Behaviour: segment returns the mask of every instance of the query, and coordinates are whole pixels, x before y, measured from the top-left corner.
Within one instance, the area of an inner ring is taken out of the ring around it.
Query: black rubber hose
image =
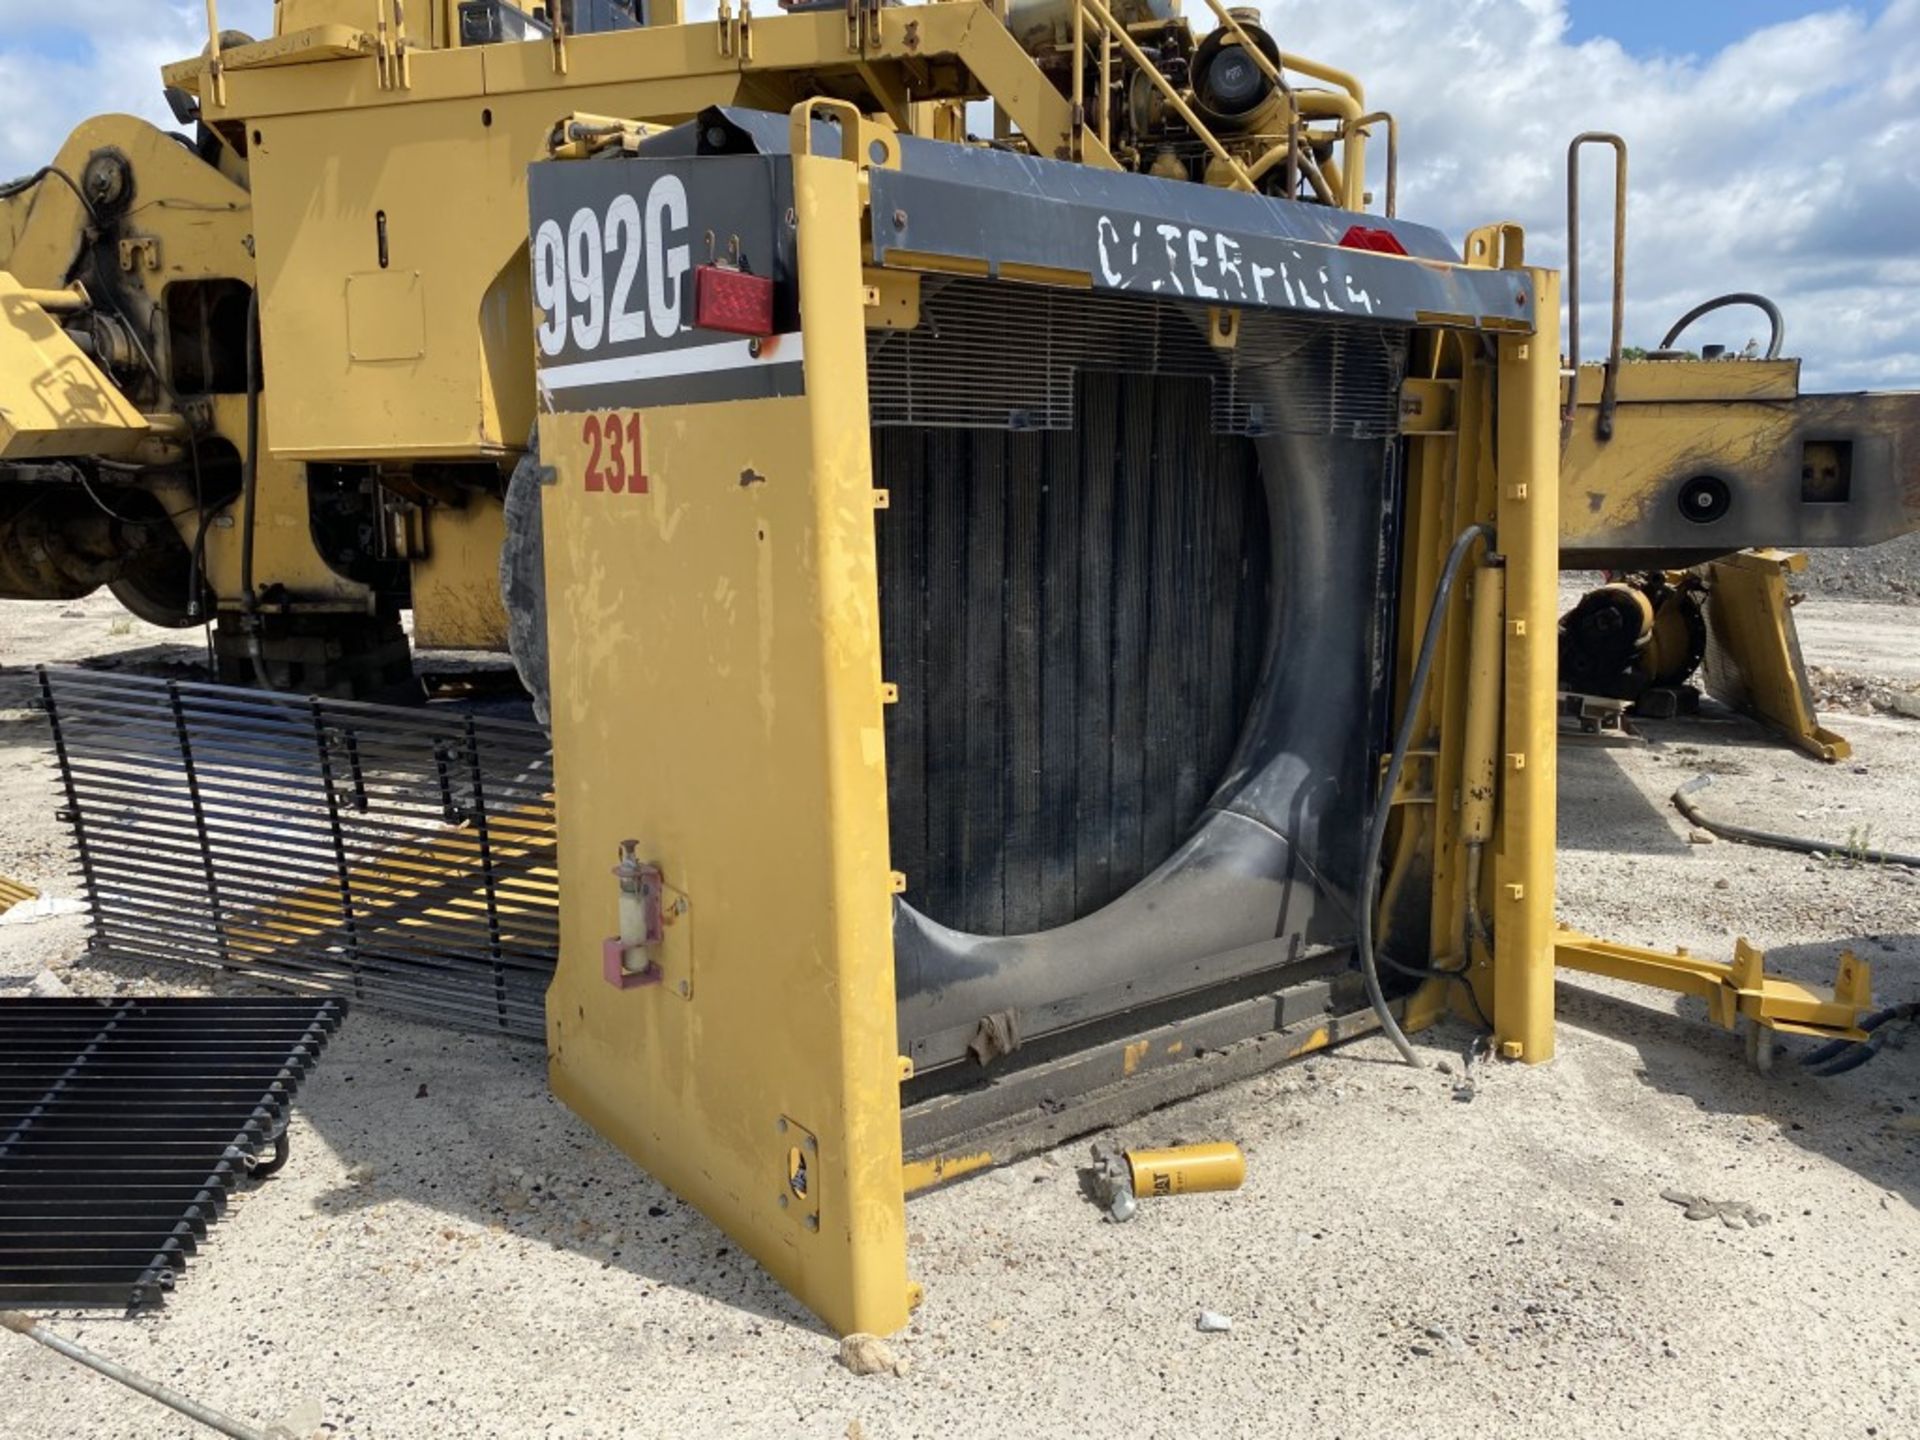
[[[1897,865],[1920,869],[1920,856],[1853,846],[1844,843],[1762,830],[1714,819],[1701,812],[1690,800],[1691,795],[1712,785],[1711,777],[1703,774],[1680,786],[1671,798],[1674,805],[1690,823],[1719,837],[1740,843],[1810,855],[1814,854],[1841,855],[1864,863]]]
[[[1660,350],[1671,350],[1679,336],[1693,323],[1708,313],[1735,305],[1750,305],[1761,310],[1767,317],[1771,328],[1769,345],[1764,357],[1768,360],[1778,359],[1784,342],[1784,319],[1777,305],[1767,297],[1753,292],[1735,292],[1710,299],[1694,307],[1672,326],[1660,343]]]
[[[9,182],[0,183],[0,199],[10,198],[36,186],[49,177],[58,179],[74,194],[88,217],[90,223],[97,227],[99,223],[99,214],[79,184],[67,173],[56,166],[47,165],[28,176]]]
[[[1382,1029],[1406,1063],[1418,1067],[1421,1062],[1391,1010],[1380,983],[1373,933],[1373,920],[1379,886],[1379,872],[1393,797],[1408,753],[1458,573],[1475,541],[1483,538],[1491,550],[1496,536],[1491,526],[1477,523],[1463,531],[1452,545],[1441,572],[1406,695],[1402,722],[1396,735],[1379,796],[1368,828],[1362,864],[1363,889],[1358,910],[1358,955],[1368,999]]]
[[[1867,1032],[1868,1038],[1862,1041],[1840,1039],[1824,1043],[1800,1059],[1802,1067],[1823,1078],[1831,1078],[1857,1069],[1877,1056],[1897,1023],[1910,1023],[1920,1016],[1920,1001],[1884,1008],[1855,1022],[1860,1030]]]
[[[259,631],[258,598],[253,582],[259,443],[259,410],[260,392],[258,290],[257,285],[250,290],[246,320],[246,444],[242,476],[242,510],[239,567],[240,598],[246,631],[247,653],[260,689],[274,689],[266,670]]]

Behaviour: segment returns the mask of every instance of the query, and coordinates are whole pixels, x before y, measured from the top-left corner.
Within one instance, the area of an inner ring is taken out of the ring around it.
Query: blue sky
[[[1552,266],[1564,263],[1564,150],[1571,135],[1587,129],[1619,130],[1634,147],[1626,316],[1629,342],[1652,346],[1671,321],[1704,297],[1743,288],[1773,295],[1788,315],[1788,353],[1804,359],[1807,389],[1920,388],[1920,169],[1920,0],[1268,0],[1264,13],[1284,49],[1349,69],[1365,79],[1370,102],[1396,113],[1402,128],[1402,213],[1460,236],[1477,224],[1510,219],[1527,227],[1529,259]],[[51,157],[75,122],[100,111],[127,111],[171,128],[156,75],[161,63],[194,53],[204,44],[204,0],[0,0],[0,178],[28,172]],[[1604,183],[1597,160],[1584,249],[1590,277],[1605,275]],[[222,26],[264,35],[271,28],[272,0],[218,0]],[[1748,316],[1727,313],[1689,339],[1742,347],[1750,337]],[[1606,288],[1589,282],[1586,333],[1605,333]],[[1202,0],[1184,0],[1189,16],[1204,16]],[[693,12],[711,14],[712,0],[691,0]]]
[[[1809,0],[1570,0],[1568,38],[1575,43],[1603,36],[1617,41],[1630,53],[1641,57],[1664,56],[1709,57],[1764,27],[1832,8]],[[1855,4],[1854,9],[1877,15],[1884,7],[1883,0]]]

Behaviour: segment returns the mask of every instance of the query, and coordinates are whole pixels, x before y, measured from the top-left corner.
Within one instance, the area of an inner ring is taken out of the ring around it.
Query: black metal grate
[[[1405,332],[1377,324],[1242,312],[1242,331],[1232,348],[1216,348],[1206,338],[1206,309],[1147,297],[1016,286],[974,279],[945,279],[922,284],[919,325],[911,330],[869,332],[867,361],[873,426],[917,426],[1063,431],[1074,428],[1078,377],[1101,372],[1209,381],[1209,425],[1220,435],[1296,434],[1386,439],[1397,434],[1399,383],[1407,362]]]
[[[344,1003],[326,998],[171,998],[0,999],[0,1304],[158,1306],[241,1179],[273,1173],[285,1161],[287,1116],[295,1091],[345,1014]]]
[[[551,767],[547,737],[537,725],[437,706],[384,706],[138,677],[42,668],[39,699],[49,721],[97,952],[137,959],[183,961],[237,970],[282,989],[337,994],[425,1018],[533,1037],[544,1036],[543,994],[556,959],[558,930]]]

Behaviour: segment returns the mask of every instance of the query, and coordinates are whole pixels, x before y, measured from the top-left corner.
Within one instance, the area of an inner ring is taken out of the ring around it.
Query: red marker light
[[[774,283],[770,277],[755,276],[744,271],[712,264],[695,266],[695,324],[698,328],[756,337],[770,336],[773,332]]]
[[[1338,243],[1341,247],[1404,257],[1409,253],[1390,230],[1355,225],[1349,228]]]

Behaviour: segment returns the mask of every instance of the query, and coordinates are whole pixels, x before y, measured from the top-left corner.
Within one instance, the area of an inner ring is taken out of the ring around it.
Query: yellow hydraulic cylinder
[[[1106,1206],[1112,1219],[1123,1221],[1133,1217],[1136,1199],[1237,1190],[1245,1182],[1245,1156],[1238,1146],[1228,1141],[1157,1149],[1133,1150],[1118,1154],[1095,1149]]]

